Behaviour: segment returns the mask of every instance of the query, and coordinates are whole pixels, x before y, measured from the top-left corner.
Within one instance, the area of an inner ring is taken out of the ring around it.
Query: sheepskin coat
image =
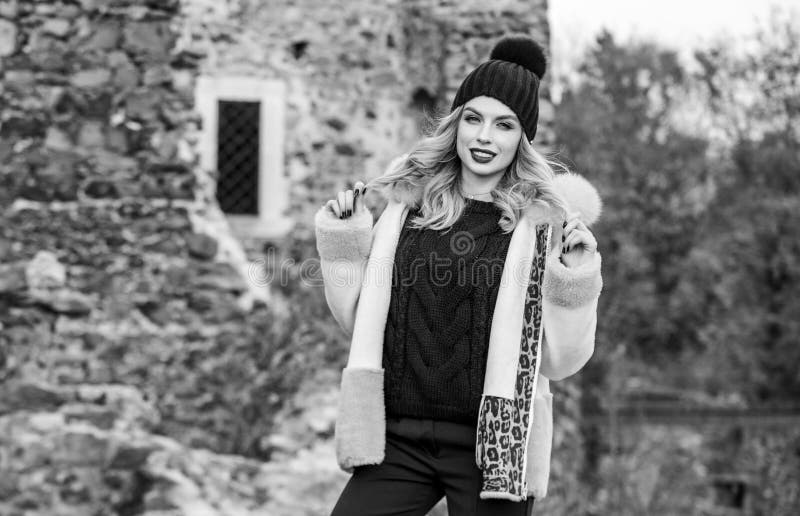
[[[593,354],[598,296],[602,288],[600,252],[596,252],[589,262],[570,269],[560,261],[562,227],[548,223],[555,219],[546,208],[531,204],[512,232],[493,314],[476,445],[476,464],[483,472],[482,498],[501,498],[520,501],[530,496],[542,499],[547,493],[553,430],[553,400],[548,381],[564,379],[580,370]],[[381,463],[384,458],[386,423],[384,399],[383,338],[389,307],[395,251],[409,208],[405,203],[391,199],[375,223],[369,209],[358,210],[347,219],[339,219],[323,206],[314,217],[326,301],[334,317],[351,341],[348,361],[342,375],[335,438],[338,464],[349,473],[356,466]],[[599,213],[599,195],[586,180],[572,173],[556,177],[556,187],[567,201],[570,211],[579,211],[588,226]]]

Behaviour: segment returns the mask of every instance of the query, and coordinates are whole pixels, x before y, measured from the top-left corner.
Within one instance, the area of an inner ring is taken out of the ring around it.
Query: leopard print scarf
[[[496,396],[484,395],[481,402],[476,443],[476,462],[484,474],[480,498],[503,498],[522,502],[526,497],[527,445],[533,418],[532,407],[539,367],[538,360],[541,348],[542,283],[547,255],[550,243],[550,225],[540,223],[536,228],[536,245],[527,290],[514,396],[514,400]]]

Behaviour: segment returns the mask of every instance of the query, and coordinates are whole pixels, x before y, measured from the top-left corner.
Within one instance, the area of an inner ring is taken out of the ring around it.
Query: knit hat
[[[497,99],[509,107],[518,117],[529,141],[533,140],[536,133],[539,112],[538,95],[539,84],[546,71],[547,62],[544,51],[541,45],[527,36],[509,36],[500,40],[494,47],[490,55],[490,59],[477,67],[464,79],[457,92],[451,108],[451,113],[459,106],[476,97],[485,95]]]

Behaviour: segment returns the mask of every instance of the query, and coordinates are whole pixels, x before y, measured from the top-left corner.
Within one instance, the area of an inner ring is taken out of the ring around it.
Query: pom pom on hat
[[[510,36],[502,39],[495,45],[490,55],[490,59],[500,60],[514,63],[522,66],[533,73],[541,80],[546,72],[547,66],[547,59],[544,50],[540,44],[528,37],[524,36]]]

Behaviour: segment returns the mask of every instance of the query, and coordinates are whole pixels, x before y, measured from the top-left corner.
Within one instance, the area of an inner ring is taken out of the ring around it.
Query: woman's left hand
[[[578,213],[571,213],[565,223],[562,235],[562,250],[561,259],[565,266],[572,268],[589,262],[593,257],[597,249],[597,242],[594,236],[580,219]]]

